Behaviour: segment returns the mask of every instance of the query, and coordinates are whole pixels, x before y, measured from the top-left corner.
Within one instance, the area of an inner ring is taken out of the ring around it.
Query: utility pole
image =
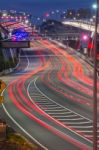
[[[96,6],[95,21],[95,26],[94,41],[94,73],[93,88],[93,150],[97,150],[97,56],[96,58],[97,52],[97,34],[98,20],[98,0],[95,0]]]

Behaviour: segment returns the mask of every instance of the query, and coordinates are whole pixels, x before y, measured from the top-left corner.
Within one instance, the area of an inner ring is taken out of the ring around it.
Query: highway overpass
[[[84,21],[78,21],[72,20],[68,21],[69,20],[61,22],[65,25],[68,25],[76,27],[90,31],[94,32],[95,28],[94,24],[92,22]],[[99,34],[99,25],[98,27],[98,30],[97,30]]]

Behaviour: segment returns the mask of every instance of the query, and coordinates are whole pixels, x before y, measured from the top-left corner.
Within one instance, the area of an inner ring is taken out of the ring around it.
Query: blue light
[[[14,39],[19,40],[23,40],[28,38],[29,37],[29,33],[27,32],[23,29],[15,29],[12,33],[12,37],[14,37]]]

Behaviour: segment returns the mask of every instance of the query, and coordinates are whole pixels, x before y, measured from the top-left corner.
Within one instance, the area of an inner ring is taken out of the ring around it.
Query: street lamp
[[[53,11],[50,13],[53,15],[56,13]]]
[[[56,10],[57,13],[59,13],[59,10]]]
[[[28,18],[26,21],[25,19],[25,24],[28,24],[29,22]]]
[[[7,12],[3,12],[2,16],[5,17],[7,16]]]
[[[95,3],[95,4],[92,5],[92,8],[95,9],[99,6]]]
[[[95,0],[96,2],[94,6],[95,10],[95,26],[94,41],[94,74],[93,89],[93,150],[97,150],[97,60],[96,56],[97,52],[97,34],[98,20],[98,5],[99,1],[97,0]]]

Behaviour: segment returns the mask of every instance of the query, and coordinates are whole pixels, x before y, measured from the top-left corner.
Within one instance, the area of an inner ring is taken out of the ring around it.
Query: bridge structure
[[[89,31],[94,32],[95,28],[95,26],[94,22],[90,21],[82,20],[68,20],[61,22],[65,25],[69,25],[79,28]],[[98,26],[98,34],[99,32],[99,24]]]
[[[67,27],[66,30],[62,31],[61,30],[54,33],[50,33],[50,32],[42,34],[43,37],[50,38],[56,40],[75,40],[82,39],[82,36],[86,35],[85,34],[89,36],[89,37],[93,36],[94,31],[95,29],[94,24],[95,23],[84,20],[75,20],[77,21],[73,20],[67,20],[62,22],[64,26],[65,25]],[[99,26],[98,28],[98,34],[99,32]]]
[[[63,24],[67,26],[67,25],[71,25],[69,26],[75,27],[79,29],[84,30],[85,34],[86,32],[86,36],[85,38],[83,33],[83,35],[79,35],[79,36],[80,45],[79,43],[80,48],[79,46],[80,52],[82,47],[83,49],[83,53],[86,55],[93,61],[94,54],[93,51],[93,47],[94,37],[93,39],[95,28],[95,23],[91,21],[87,20],[89,21],[85,20],[65,20],[67,21],[63,21]],[[99,26],[98,24],[97,33],[98,33],[97,36],[97,59],[99,59],[99,49],[98,51],[99,47]],[[78,34],[82,34],[81,32]],[[82,36],[84,37],[81,37]]]
[[[94,22],[85,20],[66,20],[62,22],[67,28],[65,32],[65,30],[61,32],[62,31],[57,31],[57,33],[48,33],[44,35],[48,38],[51,38],[53,40],[65,41],[65,43],[69,43],[68,42],[72,44],[70,46],[74,45],[73,46],[75,47],[73,47],[74,49],[83,51],[83,53],[86,53],[89,57],[93,58],[93,50],[92,48],[88,50],[88,45],[90,41],[90,39],[93,39],[94,31],[95,31],[95,27]],[[98,31],[97,31],[99,34],[99,24],[98,27]],[[99,40],[99,35],[97,38],[98,42]],[[91,42],[93,42],[92,40]]]
[[[43,37],[51,39],[50,38],[53,40],[61,40],[59,41],[66,40],[78,40],[80,38],[80,34],[78,30],[78,32],[74,31],[76,32],[68,31],[70,32],[62,33],[49,33],[45,35],[46,34],[42,34]]]
[[[67,25],[75,27],[83,30],[87,33],[91,33],[89,34],[90,35],[88,36],[93,38],[94,33],[95,29],[95,23],[91,21],[88,21],[84,20],[86,21],[82,20],[78,20],[76,21],[72,20],[69,20],[61,22],[65,25]],[[98,23],[97,31],[98,35],[97,33],[97,39],[99,42],[99,25]]]

